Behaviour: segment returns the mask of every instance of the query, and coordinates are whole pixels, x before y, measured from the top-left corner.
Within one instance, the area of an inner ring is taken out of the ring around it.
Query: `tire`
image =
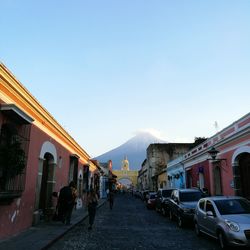
[[[200,231],[198,223],[195,221],[195,226],[194,224],[195,230],[195,232],[198,238],[199,237],[201,236],[201,231]]]
[[[218,236],[219,244],[221,249],[228,249],[228,247],[227,243],[225,239],[224,233],[221,231],[218,232]]]
[[[177,218],[177,223],[179,228],[183,228],[183,220],[181,216],[179,214]]]

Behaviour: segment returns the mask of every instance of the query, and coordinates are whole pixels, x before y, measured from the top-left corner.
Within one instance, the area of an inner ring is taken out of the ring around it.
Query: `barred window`
[[[12,121],[8,117],[4,117],[2,126],[0,124],[0,201],[10,201],[14,198],[19,197],[24,189],[25,179],[25,173],[27,161],[27,155],[28,151],[29,139],[30,125],[24,124],[19,124]]]

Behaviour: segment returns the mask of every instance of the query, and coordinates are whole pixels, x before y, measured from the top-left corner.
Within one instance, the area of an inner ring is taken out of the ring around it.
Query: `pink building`
[[[250,113],[249,113],[213,136],[184,155],[184,166],[186,173],[186,179],[187,187],[194,187],[207,188],[212,195],[240,195],[250,199],[250,122]],[[212,149],[215,149],[215,156],[213,160],[210,154]]]
[[[72,179],[77,183],[79,207],[81,206],[81,199],[84,191],[97,183],[98,171],[96,164],[90,160],[90,156],[86,152],[58,123],[11,73],[3,64],[0,64],[0,239],[19,233],[30,227],[50,218],[54,211],[56,203],[56,199],[52,194],[59,191],[62,186],[67,185]]]

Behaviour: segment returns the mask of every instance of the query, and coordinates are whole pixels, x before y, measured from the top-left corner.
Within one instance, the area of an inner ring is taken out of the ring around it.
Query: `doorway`
[[[250,200],[250,153],[244,153],[239,156],[239,171],[240,175],[241,187],[242,196]]]
[[[52,205],[52,198],[53,184],[54,168],[52,164],[53,160],[53,156],[49,153],[47,153],[44,155],[44,159],[42,169],[42,175],[40,192],[39,201],[39,209],[43,211],[43,213],[45,209],[51,207]]]
[[[204,173],[200,172],[199,173],[199,188],[202,189],[206,186],[205,185],[204,182],[205,184],[204,177]]]

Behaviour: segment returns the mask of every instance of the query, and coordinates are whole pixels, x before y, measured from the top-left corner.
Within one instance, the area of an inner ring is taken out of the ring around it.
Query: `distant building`
[[[107,189],[108,191],[111,187],[112,189],[112,181],[113,177],[112,170],[112,162],[110,159],[108,162],[102,163],[104,162],[99,163],[99,166],[101,170],[100,183],[100,198],[106,198],[107,196]]]
[[[150,188],[149,184],[150,182],[151,177],[149,172],[149,168],[147,159],[145,159],[142,164],[141,167],[141,168],[138,172],[138,190],[142,191],[143,190],[149,190]]]
[[[121,168],[121,170],[114,170],[113,172],[117,177],[117,182],[123,186],[123,187],[128,188],[132,188],[134,189],[137,185],[137,183],[138,171],[134,170],[129,170],[129,162],[127,158],[127,156],[126,155],[122,161]]]
[[[185,176],[184,164],[182,163],[183,159],[183,156],[181,156],[167,163],[167,188],[184,188],[186,179]]]
[[[160,188],[164,188],[167,187],[167,181],[168,183],[167,174],[167,166],[168,162],[183,155],[187,152],[189,151],[193,144],[194,143],[157,143],[153,144],[150,144],[148,148],[147,149],[147,165],[148,169],[147,170],[149,178],[148,179],[148,189],[156,191]]]

